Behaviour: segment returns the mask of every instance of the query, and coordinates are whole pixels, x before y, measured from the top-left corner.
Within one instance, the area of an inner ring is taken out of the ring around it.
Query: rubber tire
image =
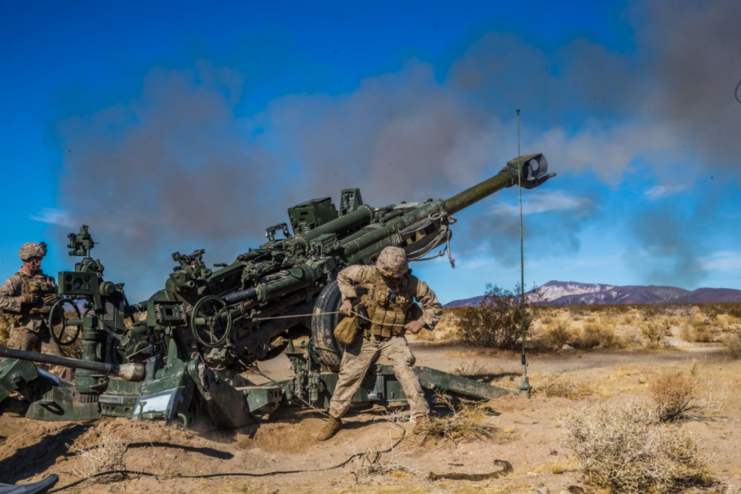
[[[336,326],[344,317],[340,314],[326,314],[330,312],[337,312],[341,304],[341,293],[336,281],[327,285],[321,292],[315,303],[311,326],[312,336],[320,361],[332,372],[339,372],[342,358],[345,348],[336,341],[333,333]]]

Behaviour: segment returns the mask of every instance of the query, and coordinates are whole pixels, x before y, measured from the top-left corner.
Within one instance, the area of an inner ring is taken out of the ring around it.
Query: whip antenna
[[[518,156],[518,187],[519,209],[520,233],[521,272],[521,281],[520,285],[521,295],[521,329],[522,351],[522,379],[518,388],[523,396],[530,397],[531,388],[527,374],[527,364],[525,346],[526,331],[525,330],[525,296],[524,273],[524,242],[523,223],[522,192],[522,174],[523,170],[521,158],[520,141],[520,110],[517,108],[517,134]]]

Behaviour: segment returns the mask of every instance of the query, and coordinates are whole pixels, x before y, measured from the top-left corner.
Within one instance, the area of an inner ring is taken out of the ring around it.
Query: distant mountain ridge
[[[567,305],[607,305],[630,304],[675,303],[741,302],[741,290],[718,288],[702,288],[690,291],[675,287],[663,286],[620,286],[601,284],[592,284],[573,282],[550,281],[539,287],[546,305],[560,306]],[[483,295],[472,298],[452,301],[444,306],[448,307],[476,306],[482,301]],[[526,295],[530,299],[533,293],[527,291]]]

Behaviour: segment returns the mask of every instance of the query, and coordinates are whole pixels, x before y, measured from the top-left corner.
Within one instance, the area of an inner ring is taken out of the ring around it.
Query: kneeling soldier
[[[339,311],[348,317],[359,302],[364,304],[372,321],[370,327],[361,334],[347,347],[342,359],[338,380],[331,401],[329,413],[330,417],[317,437],[321,442],[334,436],[342,427],[341,417],[346,413],[372,361],[380,354],[392,362],[395,374],[402,387],[410,406],[411,416],[416,420],[415,433],[427,419],[429,408],[417,376],[412,368],[415,360],[404,336],[406,331],[416,334],[425,326],[431,329],[438,323],[442,315],[442,307],[434,293],[424,282],[411,275],[404,250],[398,247],[387,247],[381,251],[375,266],[350,266],[338,274],[338,284],[343,300]],[[422,317],[415,318],[413,314],[420,313],[414,299],[422,305]],[[358,291],[364,292],[360,300]]]

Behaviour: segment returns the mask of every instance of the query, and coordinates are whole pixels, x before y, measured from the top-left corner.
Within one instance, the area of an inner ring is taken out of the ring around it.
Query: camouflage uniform
[[[429,407],[417,377],[412,368],[415,360],[404,336],[404,324],[423,317],[426,326],[432,329],[439,321],[442,315],[442,307],[434,293],[426,284],[407,272],[403,274],[397,286],[389,287],[376,266],[350,266],[338,274],[338,285],[344,299],[354,299],[365,304],[372,322],[370,329],[348,346],[343,356],[337,384],[331,401],[330,416],[338,420],[346,413],[372,361],[379,353],[393,363],[395,373],[409,402],[412,416],[421,416],[429,414]],[[422,303],[422,311],[414,302]],[[406,258],[403,265],[406,269]]]
[[[57,294],[57,287],[54,279],[44,274],[39,269],[33,277],[23,270],[19,271],[4,282],[0,288],[0,309],[4,313],[10,315],[13,322],[10,329],[8,348],[27,351],[35,351],[54,355],[63,356],[59,344],[51,337],[47,322],[51,307],[46,306],[42,298]],[[29,257],[34,256],[43,257],[47,250],[38,244],[25,244],[21,250],[20,257],[25,260]],[[31,303],[20,303],[23,296],[28,300],[33,298],[37,301]],[[59,368],[52,371],[63,370]],[[43,364],[38,366],[44,368]]]

